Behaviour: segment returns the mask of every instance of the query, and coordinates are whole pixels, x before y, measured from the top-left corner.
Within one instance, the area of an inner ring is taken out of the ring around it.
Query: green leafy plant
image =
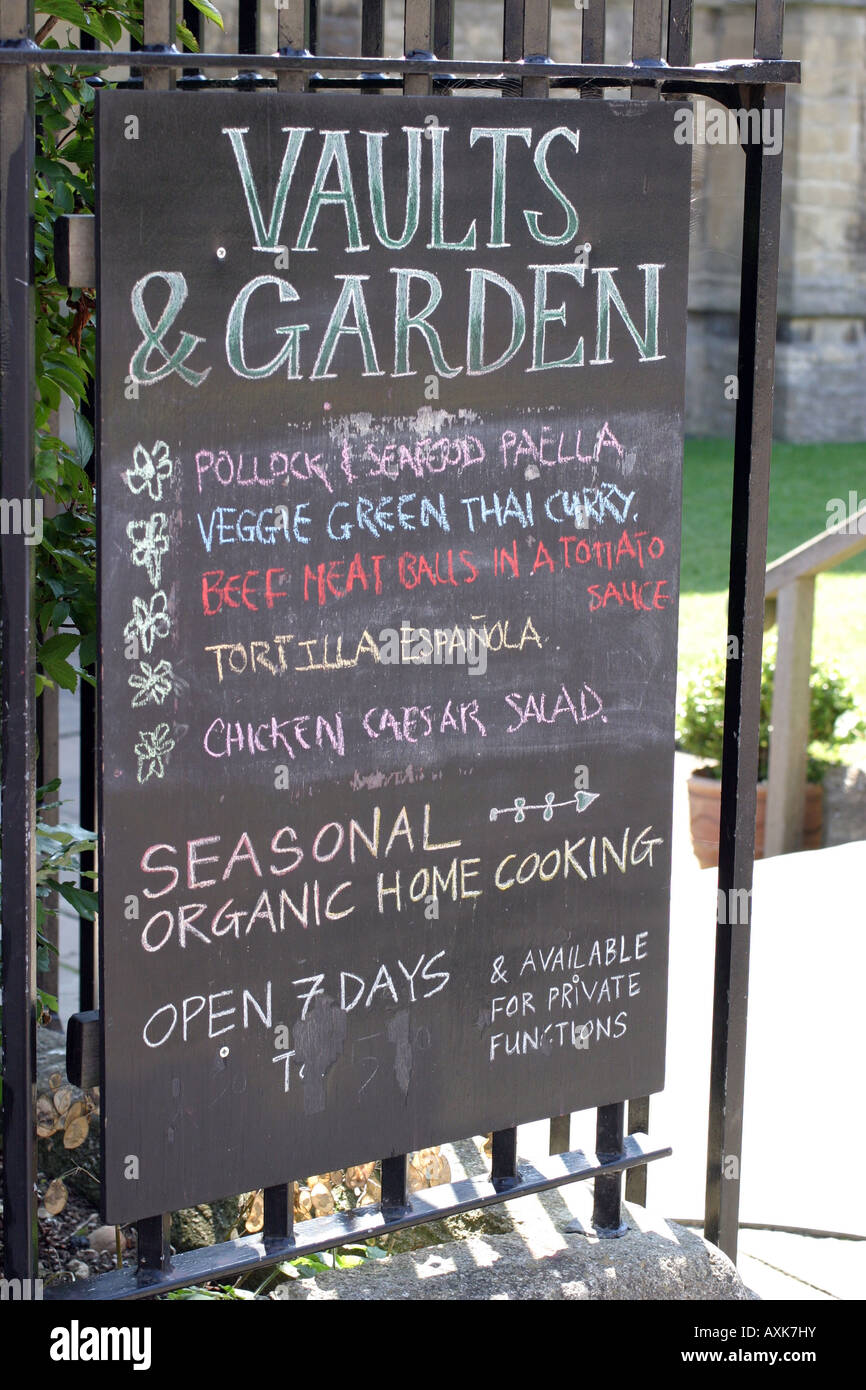
[[[39,493],[50,501],[44,520],[44,534],[36,553],[37,695],[50,682],[74,692],[80,677],[93,682],[92,668],[96,659],[95,495],[87,469],[93,453],[93,431],[88,418],[88,400],[95,369],[95,290],[90,286],[71,293],[57,281],[54,260],[54,224],[61,215],[94,212],[94,82],[100,81],[95,68],[78,68],[46,67],[35,72],[36,143],[34,200],[36,291],[35,362],[37,384],[35,478]],[[38,8],[44,18],[35,38],[46,51],[61,47],[53,32],[59,23],[73,25],[111,48],[127,33],[142,42],[142,0],[46,0]],[[58,434],[57,418],[64,397],[72,403],[72,442]],[[222,27],[220,12],[209,0],[193,0],[193,4],[208,20]],[[187,25],[177,24],[178,43],[195,52],[199,47]]]
[[[807,767],[807,781],[822,782],[828,765],[839,760],[839,749],[855,742],[866,733],[866,724],[856,717],[857,702],[844,675],[836,666],[823,663],[812,665],[810,683],[809,753]],[[683,751],[712,761],[706,771],[711,776],[720,779],[724,707],[725,661],[717,660],[707,664],[688,685],[679,707],[677,722],[678,745]],[[763,655],[760,708],[758,781],[766,780],[768,768],[775,661],[775,650],[771,647]]]
[[[92,683],[97,651],[96,535],[93,483],[88,473],[94,445],[88,403],[95,370],[95,292],[93,286],[70,291],[58,282],[54,260],[54,225],[60,215],[94,212],[94,85],[101,81],[95,68],[37,68],[34,78],[36,127],[34,198],[34,239],[36,294],[35,341],[35,484],[45,503],[42,537],[35,554],[36,695],[52,684],[74,692],[81,678]],[[37,970],[44,972],[55,949],[45,931],[56,893],[84,917],[93,917],[97,895],[67,878],[83,852],[94,849],[94,838],[78,826],[49,826],[43,818],[59,782],[40,790],[37,814]],[[111,48],[127,33],[142,42],[142,0],[40,0],[37,43],[47,51],[61,47],[54,32],[58,24],[74,26]],[[72,406],[71,439],[60,434],[57,417],[65,398]],[[219,10],[207,0],[191,1],[209,21],[223,28]],[[178,44],[196,52],[199,46],[187,25],[177,24]],[[40,989],[39,996],[43,1016],[57,1010],[57,999]]]
[[[67,823],[47,824],[46,814],[61,805],[52,799],[61,785],[58,779],[37,790],[36,846],[37,856],[36,883],[37,954],[37,974],[48,970],[52,953],[56,955],[57,949],[47,932],[49,918],[57,914],[55,904],[58,897],[68,902],[79,915],[92,920],[97,909],[97,895],[92,890],[80,887],[68,874],[79,875],[79,861],[82,853],[95,850],[96,842],[92,834],[79,826]],[[47,1022],[51,1014],[58,1011],[57,997],[40,987],[37,994],[41,1022]]]
[[[387,1253],[374,1243],[355,1243],[324,1252],[317,1252],[280,1262],[268,1271],[264,1279],[256,1283],[256,1274],[245,1276],[233,1285],[213,1285],[206,1287],[190,1287],[173,1291],[163,1296],[165,1301],[239,1300],[252,1300],[264,1297],[270,1288],[274,1297],[279,1297],[278,1286],[288,1280],[311,1278],[320,1273],[357,1267],[369,1260],[385,1258]]]

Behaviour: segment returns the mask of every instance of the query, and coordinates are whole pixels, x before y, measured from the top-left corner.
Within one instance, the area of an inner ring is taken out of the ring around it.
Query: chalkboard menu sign
[[[675,142],[673,103],[121,92],[99,94],[98,167],[101,690],[101,902],[105,1220],[119,1222],[454,1138],[653,1092],[663,1087],[680,514],[690,150]]]

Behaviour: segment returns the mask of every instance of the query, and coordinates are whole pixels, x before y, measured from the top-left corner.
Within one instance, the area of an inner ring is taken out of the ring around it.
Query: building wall
[[[777,438],[794,441],[866,440],[866,6],[859,0],[788,0],[785,21],[785,53],[803,63],[803,85],[787,90],[774,429]],[[689,360],[687,427],[691,432],[721,434],[732,431],[734,403],[725,399],[725,378],[736,370],[736,326],[743,154],[733,147],[696,148],[693,196],[695,218],[690,287]],[[696,62],[751,52],[753,6],[745,0],[726,0],[725,5],[698,2],[694,52]]]
[[[866,0],[786,0],[785,53],[803,63],[803,86],[787,90],[775,412],[775,436],[789,441],[866,440]],[[694,434],[731,435],[735,406],[730,378],[735,373],[744,155],[739,147],[721,145],[694,148],[687,388],[687,429]],[[752,54],[755,0],[696,0],[694,58],[697,63]],[[495,57],[501,54],[502,0],[455,0],[455,58]],[[335,54],[357,52],[360,39],[360,0],[322,0],[319,52]],[[581,12],[573,0],[553,0],[550,55],[562,62],[579,55]],[[607,0],[607,60],[629,60],[632,0]],[[403,49],[402,0],[387,0],[386,53],[399,56]],[[208,26],[207,41],[213,48],[236,49],[233,0],[225,0],[226,35]],[[262,0],[262,47],[276,47],[276,6]]]

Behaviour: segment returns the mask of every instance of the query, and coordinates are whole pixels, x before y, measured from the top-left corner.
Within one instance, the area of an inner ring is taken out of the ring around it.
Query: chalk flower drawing
[[[128,684],[138,692],[132,700],[133,709],[151,703],[162,704],[173,688],[173,672],[171,664],[166,660],[162,660],[153,668],[148,662],[139,662],[140,674],[134,673],[129,677]]]
[[[160,584],[162,560],[169,548],[169,537],[167,533],[167,516],[163,513],[154,513],[147,521],[130,521],[127,526],[127,534],[132,543],[132,560],[134,564],[144,567],[154,588],[158,588]]]
[[[140,443],[135,446],[133,453],[133,466],[122,475],[124,480],[132,493],[137,495],[146,489],[152,500],[158,502],[162,500],[164,483],[172,477],[173,465],[166,442],[158,439],[150,452]]]
[[[152,731],[139,731],[139,741],[135,746],[135,752],[138,759],[138,767],[137,778],[140,783],[146,782],[151,776],[164,777],[166,761],[175,746],[168,723],[161,723]]]
[[[133,596],[133,616],[124,629],[124,639],[126,643],[139,642],[145,653],[150,654],[155,640],[164,638],[169,635],[171,623],[167,611],[167,597],[164,591],[159,590],[148,600]]]

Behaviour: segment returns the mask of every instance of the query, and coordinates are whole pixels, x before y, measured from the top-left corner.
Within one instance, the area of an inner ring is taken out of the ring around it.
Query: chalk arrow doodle
[[[133,466],[122,474],[123,480],[134,495],[138,495],[146,489],[151,499],[155,502],[161,501],[163,496],[163,484],[171,478],[173,470],[173,463],[170,456],[168,445],[165,441],[157,440],[150,452],[140,443],[135,446],[133,453]]]
[[[490,808],[489,818],[491,822],[495,822],[499,816],[513,816],[515,824],[523,823],[528,812],[541,811],[543,820],[550,821],[558,809],[573,807],[578,815],[582,813],[598,798],[599,794],[586,791],[577,791],[571,798],[559,802],[555,801],[555,792],[547,792],[543,803],[535,804],[527,804],[525,797],[515,797],[513,805],[505,808]]]

